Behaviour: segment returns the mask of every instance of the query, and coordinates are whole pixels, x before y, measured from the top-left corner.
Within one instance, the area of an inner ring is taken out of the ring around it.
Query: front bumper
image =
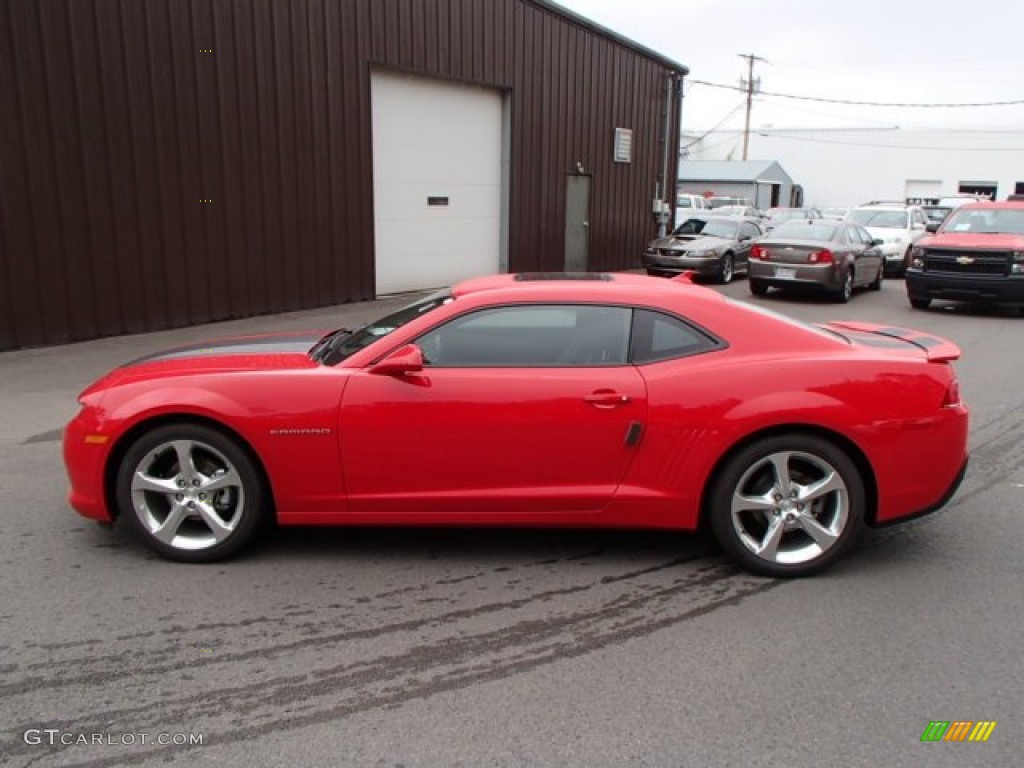
[[[974,302],[981,302],[1024,306],[1024,275],[1012,275],[1008,276],[988,275],[954,274],[929,272],[911,268],[907,271],[906,278],[907,295],[911,299],[941,299]]]
[[[66,470],[70,481],[69,502],[73,509],[85,517],[103,522],[112,522],[113,517],[106,503],[104,489],[104,468],[111,449],[112,440],[103,441],[99,430],[96,409],[85,405],[65,428],[63,439],[63,453]]]
[[[645,254],[643,260],[644,266],[650,274],[658,274],[672,276],[685,272],[693,272],[702,277],[714,277],[719,273],[721,266],[721,257],[694,257],[682,256],[678,257],[649,254]]]

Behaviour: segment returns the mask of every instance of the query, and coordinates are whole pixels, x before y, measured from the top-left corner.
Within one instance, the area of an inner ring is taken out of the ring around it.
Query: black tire
[[[872,290],[877,291],[881,290],[884,277],[884,266],[880,266],[876,279],[869,284],[869,288]]]
[[[168,559],[183,562],[212,562],[232,556],[249,543],[268,520],[270,505],[262,476],[253,461],[236,440],[211,427],[187,423],[161,426],[144,433],[126,451],[117,470],[115,492],[119,511],[147,547]],[[181,469],[183,451],[192,468]]]
[[[834,294],[836,301],[844,304],[849,302],[852,297],[855,275],[854,270],[851,268],[847,270],[845,279],[841,288]]]
[[[753,572],[770,577],[804,577],[820,572],[840,558],[855,544],[864,526],[866,499],[863,479],[855,464],[843,450],[824,438],[801,433],[759,439],[734,454],[710,480],[707,514],[712,533],[724,549],[743,567]],[[803,492],[827,476],[833,476],[832,487],[817,495]],[[770,495],[776,505],[772,510],[759,509],[758,498]],[[749,498],[751,507],[733,510],[733,498]],[[780,480],[774,461],[785,466],[786,479]],[[762,549],[765,554],[755,551],[760,543]]]
[[[749,278],[748,283],[751,294],[755,296],[765,296],[768,292],[768,286],[763,282],[754,278]]]
[[[913,308],[921,310],[925,310],[929,308],[932,302],[931,298],[914,298],[912,297],[908,299]]]
[[[734,276],[734,258],[732,253],[725,253],[722,257],[717,278],[720,284],[727,284],[731,282]]]

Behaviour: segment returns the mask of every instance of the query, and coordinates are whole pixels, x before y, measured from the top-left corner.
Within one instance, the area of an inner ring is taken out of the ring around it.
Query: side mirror
[[[881,245],[885,242],[883,240],[878,238],[873,238],[870,243],[871,247],[876,247]]]
[[[940,224],[935,222],[929,222],[925,228],[928,233],[934,233],[938,231]]]
[[[424,364],[423,355],[419,347],[413,344],[409,344],[395,351],[369,368],[369,373],[376,375],[399,376],[422,372]]]

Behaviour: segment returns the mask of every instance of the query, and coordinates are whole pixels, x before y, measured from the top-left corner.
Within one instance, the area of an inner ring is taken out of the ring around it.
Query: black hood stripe
[[[303,354],[307,353],[320,336],[308,333],[237,339],[227,339],[177,348],[145,356],[126,363],[124,367],[150,362],[189,358],[229,355]]]

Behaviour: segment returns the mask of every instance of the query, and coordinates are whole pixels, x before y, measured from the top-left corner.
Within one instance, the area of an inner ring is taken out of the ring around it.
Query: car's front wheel
[[[126,451],[119,465],[116,478],[116,496],[118,507],[147,546],[168,559],[187,562],[211,562],[233,555],[252,539],[265,519],[268,503],[262,478],[254,463],[236,440],[211,427],[194,424],[174,424],[157,427],[141,435]]]
[[[719,269],[718,280],[721,284],[727,284],[732,281],[734,274],[734,258],[732,253],[725,253],[722,257]]]
[[[711,530],[724,549],[746,568],[757,573],[774,577],[800,577],[817,573],[837,560],[856,540],[863,525],[866,505],[864,483],[859,471],[847,454],[832,442],[813,435],[795,434],[761,439],[739,450],[713,479],[708,499],[708,513]]]

